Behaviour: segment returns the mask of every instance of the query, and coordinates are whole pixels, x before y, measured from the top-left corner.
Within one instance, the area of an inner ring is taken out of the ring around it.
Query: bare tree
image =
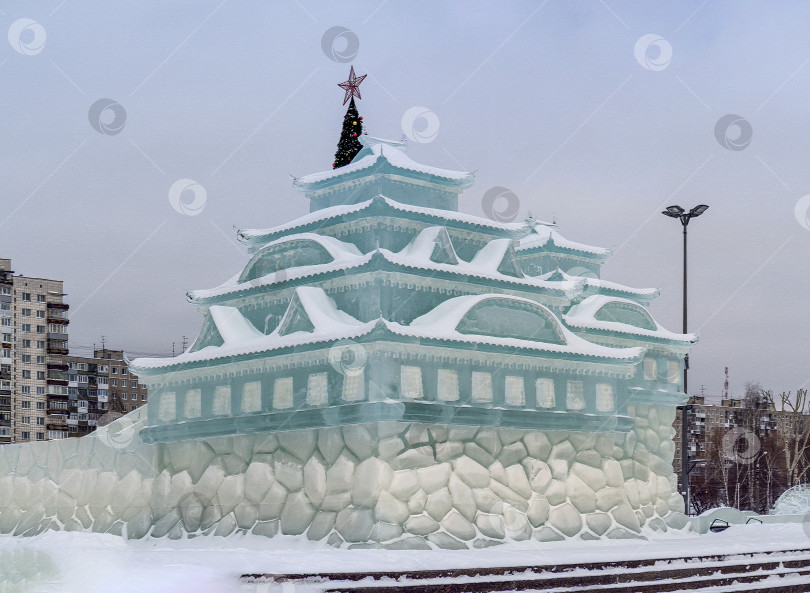
[[[807,409],[808,402],[806,389],[798,389],[794,397],[790,391],[780,393],[782,411],[789,413],[789,421],[785,427],[784,450],[787,484],[788,489],[799,483],[805,478],[810,467],[807,462],[807,458],[810,451],[810,423],[806,422],[805,413]]]

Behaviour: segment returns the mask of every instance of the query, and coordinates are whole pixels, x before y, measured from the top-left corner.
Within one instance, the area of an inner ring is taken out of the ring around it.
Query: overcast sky
[[[202,319],[185,299],[186,290],[213,287],[238,272],[248,259],[231,228],[271,227],[308,212],[308,201],[292,189],[290,176],[330,169],[345,110],[341,88],[351,65],[366,78],[358,106],[369,134],[398,139],[406,111],[423,106],[439,131],[427,130],[424,117],[408,132],[424,136],[408,150],[411,157],[426,164],[477,171],[477,182],[461,199],[461,211],[482,216],[482,195],[494,185],[511,189],[520,200],[520,214],[556,220],[566,238],[615,249],[602,277],[634,286],[663,288],[650,310],[660,323],[677,332],[681,324],[681,226],[659,213],[664,206],[710,204],[708,212],[690,224],[690,330],[701,334],[693,353],[689,391],[720,395],[725,365],[730,369],[732,391],[740,394],[746,381],[758,381],[777,392],[808,385],[810,377],[810,235],[805,197],[810,191],[810,3],[747,3],[694,0],[679,2],[562,1],[532,2],[243,2],[216,0],[111,3],[98,0],[5,1],[0,12],[0,28],[10,32],[0,47],[0,257],[11,257],[17,273],[64,280],[71,309],[71,349],[80,352],[101,342],[139,354],[171,354],[172,343],[196,337]],[[185,178],[201,186],[194,216],[181,213],[192,193],[186,192],[175,210],[169,200],[172,185]]]

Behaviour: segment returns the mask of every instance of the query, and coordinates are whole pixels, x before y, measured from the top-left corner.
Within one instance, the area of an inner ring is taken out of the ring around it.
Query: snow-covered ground
[[[574,541],[541,543],[529,541],[470,551],[433,550],[429,551],[339,550],[296,537],[276,537],[271,539],[257,536],[203,537],[186,540],[150,539],[127,541],[114,535],[64,532],[48,532],[32,538],[0,536],[0,591],[109,593],[193,591],[197,593],[268,592],[268,585],[240,583],[239,576],[246,573],[350,572],[359,571],[407,570],[576,563],[718,554],[750,553],[810,547],[810,539],[801,524],[733,526],[721,533],[708,535],[650,533],[651,541],[629,540]]]

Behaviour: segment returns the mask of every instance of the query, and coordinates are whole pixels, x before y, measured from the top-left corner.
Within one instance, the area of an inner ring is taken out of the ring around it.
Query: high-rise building
[[[61,363],[65,373],[67,390],[64,394],[59,393],[49,395],[47,427],[49,431],[48,438],[60,438],[84,435],[95,430],[100,420],[103,425],[105,413],[115,417],[135,410],[147,402],[147,392],[145,387],[139,383],[137,377],[130,373],[122,350],[97,349],[92,357],[73,355],[62,356]]]
[[[63,302],[63,281],[17,275],[13,272],[10,259],[0,259],[0,430],[0,443],[31,441],[57,437],[55,433],[49,435],[47,424],[47,407],[49,395],[67,395],[67,378],[61,356],[68,354],[68,305]]]

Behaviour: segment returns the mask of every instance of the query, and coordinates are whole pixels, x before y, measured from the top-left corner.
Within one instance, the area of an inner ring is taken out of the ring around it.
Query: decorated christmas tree
[[[338,85],[346,91],[344,102],[351,101],[344,117],[342,130],[334,160],[333,168],[342,167],[350,163],[363,147],[359,140],[363,128],[362,123],[363,118],[359,116],[354,100],[354,96],[361,100],[359,86],[367,75],[356,77],[353,67],[351,67],[349,80]]]

